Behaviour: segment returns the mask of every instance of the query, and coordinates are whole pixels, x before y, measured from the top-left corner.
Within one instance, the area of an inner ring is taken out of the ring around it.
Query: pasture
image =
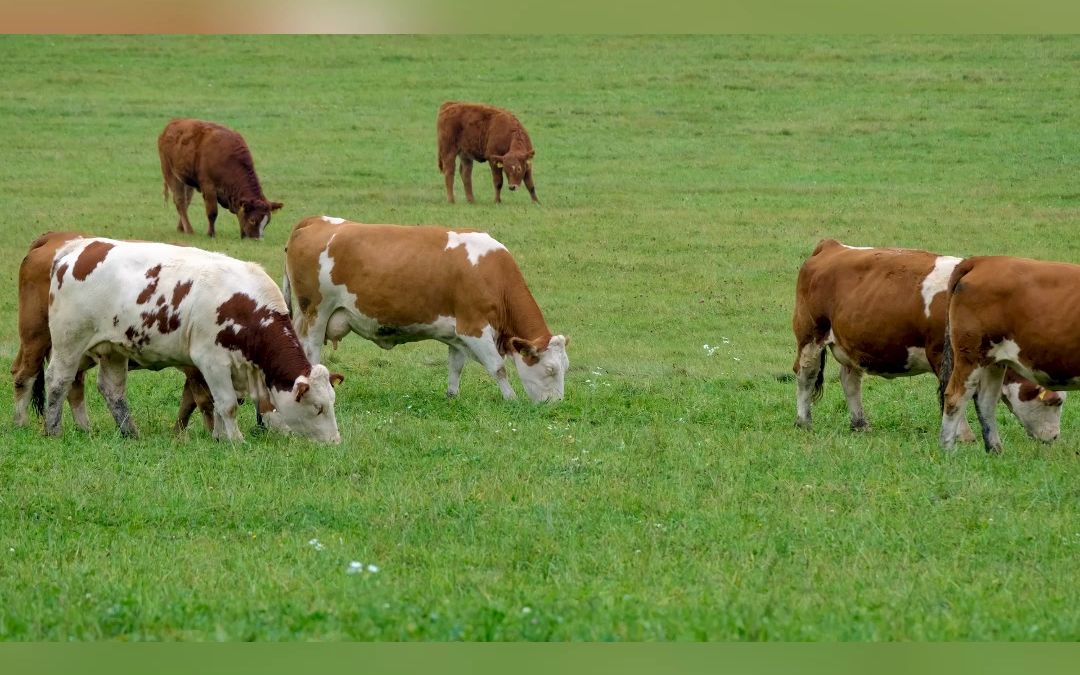
[[[245,444],[216,443],[198,423],[178,438],[171,433],[183,377],[174,371],[132,373],[128,395],[142,439],[122,440],[90,376],[87,393],[94,433],[75,430],[66,411],[63,438],[44,439],[39,417],[26,429],[12,429],[10,379],[0,389],[0,640],[692,640],[1079,639],[1080,635],[1080,396],[1066,404],[1060,442],[1041,446],[999,407],[1005,454],[988,458],[978,443],[945,454],[936,447],[940,421],[934,379],[866,380],[865,403],[873,431],[853,435],[832,358],[811,434],[796,429],[790,321],[796,270],[821,237],[858,245],[918,247],[955,255],[1000,253],[1080,262],[1079,39],[1026,37],[0,37],[0,274],[0,350],[6,366],[16,354],[16,269],[32,238],[49,229],[191,244],[259,262],[280,281],[285,239],[300,217],[322,213],[361,221],[475,227],[490,232],[513,252],[552,329],[571,338],[566,400],[546,407],[529,404],[513,372],[518,401],[507,403],[477,363],[466,365],[459,398],[446,400],[446,348],[432,341],[384,351],[352,335],[324,360],[347,378],[338,391],[339,447],[256,433],[251,404],[240,412]],[[213,119],[245,134],[267,197],[284,202],[261,242],[240,241],[235,217],[222,209],[211,241],[197,194],[190,212],[196,235],[179,235],[173,205],[164,205],[155,139],[170,117]],[[521,189],[496,206],[486,164],[474,169],[477,204],[448,205],[436,163],[435,114],[445,99],[491,102],[516,112],[535,144],[536,207]]]

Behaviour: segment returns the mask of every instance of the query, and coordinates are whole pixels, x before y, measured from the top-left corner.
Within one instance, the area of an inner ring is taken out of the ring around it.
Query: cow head
[[[324,365],[315,365],[308,376],[298,376],[290,391],[280,391],[273,387],[269,388],[271,402],[276,410],[263,416],[268,427],[294,432],[316,441],[339,444],[341,439],[337,426],[334,405],[336,397],[333,386],[343,380],[342,376],[337,374],[331,375]]]
[[[261,239],[266,228],[270,221],[271,213],[283,207],[283,202],[270,202],[259,199],[243,201],[237,214],[241,231],[241,238]]]
[[[489,160],[496,168],[500,168],[506,175],[509,189],[513,191],[522,181],[525,176],[531,169],[534,151],[530,150],[526,152],[512,151],[504,155],[491,156]]]
[[[514,361],[527,394],[533,402],[554,401],[562,400],[564,393],[564,382],[569,363],[566,348],[569,340],[561,335],[551,336],[546,345],[542,345],[542,338],[534,341],[513,337],[510,342]]]
[[[1035,383],[1015,375],[1010,371],[1002,390],[1002,397],[1008,407],[1023,425],[1028,434],[1035,439],[1051,443],[1059,436],[1061,415],[1066,393],[1049,390]]]

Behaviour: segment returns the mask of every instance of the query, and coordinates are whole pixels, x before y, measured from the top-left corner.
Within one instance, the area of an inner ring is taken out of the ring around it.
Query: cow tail
[[[939,406],[943,414],[946,389],[954,366],[950,332],[950,324],[947,317],[945,327],[945,333],[943,346],[942,363],[939,375],[939,385],[938,390]]]
[[[821,399],[823,392],[824,377],[827,354],[828,348],[823,346],[820,353],[819,362],[819,369],[816,376],[813,393],[811,399],[814,403]]]
[[[44,416],[45,402],[45,373],[43,369],[35,378],[32,386],[31,399],[31,403],[34,410],[39,416]]]
[[[954,366],[954,358],[951,340],[951,323],[948,309],[947,309],[943,347],[942,363],[939,375],[939,391],[938,395],[940,408],[944,413],[945,394]],[[951,306],[952,297],[960,288],[962,278],[970,272],[978,262],[978,258],[966,258],[956,265],[950,277],[948,284],[949,301]]]
[[[286,256],[284,267],[285,271],[283,276],[282,285],[282,289],[289,315],[292,316],[293,312],[292,301],[292,293],[291,284],[288,271],[287,252],[287,246],[285,250]]]

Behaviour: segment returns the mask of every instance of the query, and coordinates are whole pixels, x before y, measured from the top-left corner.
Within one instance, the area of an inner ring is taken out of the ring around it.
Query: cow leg
[[[472,186],[472,178],[473,160],[462,155],[460,169],[467,200],[470,203],[474,203],[474,198]]]
[[[530,194],[532,202],[539,204],[533,180],[531,168],[526,170],[523,181]]]
[[[803,428],[809,430],[812,426],[812,415],[811,410],[812,402],[820,396],[824,354],[824,345],[812,341],[799,348],[796,377],[797,383],[797,412],[796,427]]]
[[[501,191],[503,183],[503,173],[501,168],[497,167],[495,163],[491,163],[490,167],[492,172],[493,183],[495,191],[495,203],[501,203]]]
[[[190,418],[196,407],[194,396],[186,381],[183,390],[177,420],[174,425],[174,433],[182,433],[186,428]]]
[[[515,399],[516,395],[508,380],[505,365],[505,359],[499,352],[494,340],[489,336],[476,337],[459,335],[458,337],[471,354],[489,373],[496,381],[505,400]]]
[[[80,368],[75,377],[69,392],[67,398],[75,424],[84,431],[90,432],[90,423],[85,402],[85,393],[84,386],[86,369]]]
[[[865,417],[861,395],[861,385],[863,373],[861,370],[841,364],[840,371],[840,378],[847,402],[851,421],[851,430],[856,431],[869,431],[869,425]]]
[[[980,423],[985,447],[987,452],[996,454],[1001,452],[1003,446],[997,429],[996,411],[1006,371],[1005,367],[996,364],[985,368],[979,383],[976,398],[976,410]]]
[[[194,189],[181,181],[173,181],[170,185],[170,189],[172,193],[175,206],[179,216],[177,230],[186,234],[192,234],[193,230],[188,217],[188,210]]]
[[[138,432],[131,418],[131,414],[126,398],[126,382],[128,371],[128,363],[126,358],[109,354],[102,357],[99,362],[98,389],[105,399],[122,435],[128,438],[138,438]]]
[[[967,422],[964,418],[966,403],[974,396],[982,374],[982,369],[965,362],[959,362],[954,365],[946,386],[943,399],[942,426],[939,439],[940,446],[944,449],[949,450],[953,448],[958,437],[961,424]],[[1000,384],[998,394],[1000,396]]]
[[[441,155],[440,163],[444,176],[448,202],[451,204],[455,203],[453,192],[454,177],[456,160],[456,155],[454,153]]]
[[[63,403],[66,399],[79,369],[79,358],[70,359],[59,357],[54,349],[53,357],[46,369],[45,376],[45,381],[47,401],[45,412],[45,430],[48,435],[57,436],[62,432],[62,417]]]
[[[208,225],[208,236],[215,237],[215,224],[218,212],[216,188],[211,184],[202,184],[200,188],[204,201]]]
[[[238,402],[232,380],[232,373],[227,360],[223,362],[200,360],[195,364],[205,382],[213,401],[213,437],[218,440],[243,441],[244,437],[238,427],[237,420]]]
[[[448,348],[449,377],[448,382],[447,397],[454,397],[459,393],[460,377],[463,368],[468,357],[468,351],[450,344]]]

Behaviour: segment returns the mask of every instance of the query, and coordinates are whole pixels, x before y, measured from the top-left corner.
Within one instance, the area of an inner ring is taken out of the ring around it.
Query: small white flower
[[[532,608],[528,606],[524,606],[521,610],[523,614],[528,614],[532,612]]]
[[[307,543],[311,546],[317,551],[322,551],[325,547],[317,538],[313,538]]]
[[[350,562],[346,571],[349,574],[355,574],[359,573],[363,571],[363,564],[357,560]]]
[[[366,569],[370,573],[378,573],[379,571],[379,567],[373,564],[368,564]]]

